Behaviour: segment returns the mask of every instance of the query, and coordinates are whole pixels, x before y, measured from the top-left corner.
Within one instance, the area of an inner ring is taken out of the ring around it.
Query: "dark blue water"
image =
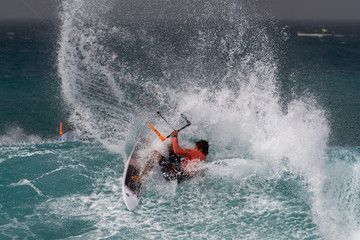
[[[145,238],[212,239],[358,239],[360,214],[359,197],[360,124],[360,46],[359,23],[287,22],[253,22],[249,19],[183,22],[166,21],[126,23],[106,21],[100,23],[89,21],[90,15],[80,10],[83,4],[74,2],[63,6],[63,22],[55,24],[56,35],[40,22],[9,22],[0,24],[0,123],[0,239],[141,239]],[[147,180],[143,197],[137,210],[129,213],[122,199],[121,186],[124,164],[134,142],[142,135],[153,137],[154,147],[160,149],[164,147],[136,114],[129,108],[129,104],[166,135],[171,129],[152,112],[138,92],[150,102],[161,109],[172,124],[180,127],[183,123],[177,112],[184,112],[194,124],[180,135],[180,145],[190,148],[196,138],[210,139],[211,148],[208,160],[209,173],[203,178],[196,178],[179,185],[164,182],[156,167]],[[89,140],[73,142],[60,142],[58,132],[59,122],[69,120]],[[295,31],[312,31],[323,26],[337,33],[333,38],[298,38]],[[106,59],[106,63],[95,55],[94,51]],[[73,15],[71,11],[81,11],[80,15]]]
[[[40,22],[5,22],[1,23],[1,53],[0,57],[1,67],[1,111],[1,123],[0,131],[3,136],[8,129],[19,127],[25,130],[27,134],[35,134],[44,138],[48,138],[53,136],[58,125],[62,103],[61,96],[60,80],[57,73],[56,60],[57,38],[49,29]]]

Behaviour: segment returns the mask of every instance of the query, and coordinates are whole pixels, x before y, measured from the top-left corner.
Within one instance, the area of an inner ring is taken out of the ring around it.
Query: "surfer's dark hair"
[[[208,141],[204,140],[200,140],[196,142],[196,145],[197,147],[205,156],[208,155],[209,146]]]

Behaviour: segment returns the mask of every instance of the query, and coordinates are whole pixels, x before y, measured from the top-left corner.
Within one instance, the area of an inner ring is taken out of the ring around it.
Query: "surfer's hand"
[[[139,176],[131,176],[131,180],[135,182],[140,182],[141,181],[141,177]]]
[[[178,135],[178,131],[176,130],[174,130],[170,135],[173,137]]]

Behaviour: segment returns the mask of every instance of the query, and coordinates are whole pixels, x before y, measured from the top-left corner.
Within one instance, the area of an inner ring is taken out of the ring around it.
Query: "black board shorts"
[[[162,173],[164,178],[168,181],[177,180],[178,183],[180,183],[185,180],[186,180],[192,177],[186,173],[183,168],[181,162],[181,157],[176,155],[172,152],[170,152],[168,158],[162,157],[162,158],[159,162],[160,170]]]

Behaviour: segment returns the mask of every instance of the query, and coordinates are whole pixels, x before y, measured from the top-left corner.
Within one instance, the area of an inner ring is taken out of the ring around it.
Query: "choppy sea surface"
[[[184,6],[186,14],[174,19],[115,18],[112,10],[119,6],[109,0],[103,9],[96,1],[63,1],[59,9],[59,19],[52,22],[0,22],[0,239],[355,239],[360,237],[360,22],[285,22],[255,18],[251,7],[234,2],[219,12],[216,6],[204,5],[205,10],[199,16],[193,6]],[[180,146],[191,148],[199,137],[210,141],[210,151],[207,161],[208,171],[204,177],[197,177],[180,184],[164,181],[156,166],[147,179],[141,202],[135,211],[129,211],[123,201],[121,185],[125,163],[134,143],[144,134],[152,140],[154,149],[163,149],[164,145],[135,112],[166,136],[172,130],[153,110],[158,110],[175,129],[185,124],[179,114],[184,113],[193,124],[180,133]],[[60,142],[59,127],[60,121],[72,123],[82,136],[80,141]],[[324,27],[336,34],[332,37],[315,38],[297,37],[296,31],[311,32]]]

